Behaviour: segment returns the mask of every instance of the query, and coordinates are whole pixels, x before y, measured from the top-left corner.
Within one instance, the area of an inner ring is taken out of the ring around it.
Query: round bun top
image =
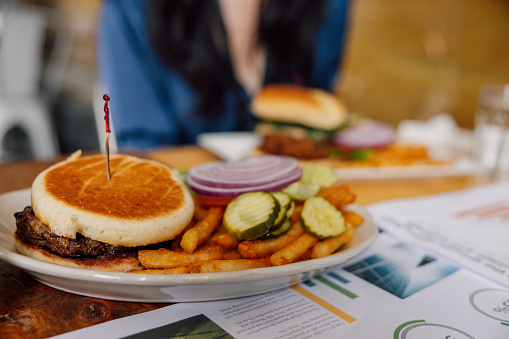
[[[327,130],[332,130],[337,128],[347,119],[347,109],[344,103],[336,96],[328,92],[319,89],[299,87],[300,86],[274,84],[276,85],[268,85],[255,95],[252,101],[251,108],[254,115],[263,120],[298,124],[318,129]]]
[[[127,246],[131,247],[155,243],[172,239],[178,235],[190,221],[194,212],[194,205],[191,195],[183,183],[171,168],[157,162],[124,155],[114,155],[110,156],[111,180],[107,178],[105,155],[96,155],[61,162],[45,170],[38,175],[32,185],[32,207],[37,218],[49,227],[53,233],[74,239],[77,233],[116,246]]]

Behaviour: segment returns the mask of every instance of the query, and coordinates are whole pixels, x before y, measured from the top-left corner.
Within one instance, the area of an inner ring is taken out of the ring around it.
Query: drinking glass
[[[509,84],[497,85],[499,84],[487,84],[482,87],[479,95],[478,106],[475,115],[475,125],[473,149],[472,154],[474,159],[486,170],[487,174],[496,179],[504,179],[509,168]]]

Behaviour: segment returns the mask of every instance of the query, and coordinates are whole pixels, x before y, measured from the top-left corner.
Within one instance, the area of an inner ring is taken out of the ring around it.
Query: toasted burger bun
[[[319,89],[307,88],[289,85],[268,85],[255,95],[251,104],[251,108],[254,115],[263,120],[284,122],[298,124],[317,129],[328,130],[332,130],[337,128],[347,119],[347,109],[344,103],[338,98],[332,94]]]
[[[140,270],[144,268],[139,261],[136,252],[121,253],[114,256],[103,256],[92,258],[76,259],[63,257],[37,246],[25,242],[15,235],[15,246],[19,253],[34,259],[51,263],[63,266],[88,269],[107,271],[126,272]]]
[[[194,211],[194,203],[188,190],[172,169],[157,162],[124,155],[112,155],[110,159],[111,180],[108,180],[106,170],[106,156],[98,155],[61,162],[40,173],[32,184],[32,206],[35,216],[50,228],[52,233],[74,239],[78,233],[95,240],[116,246],[134,247],[156,243],[172,239],[179,235],[192,218]]]

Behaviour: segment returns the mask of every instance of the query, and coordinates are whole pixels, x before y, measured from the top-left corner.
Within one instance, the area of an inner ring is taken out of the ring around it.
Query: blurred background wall
[[[461,127],[472,127],[479,87],[487,82],[504,83],[509,82],[509,0],[353,0],[348,44],[342,66],[343,70],[335,92],[345,99],[352,111],[395,124],[404,119],[425,119],[442,112],[451,113]],[[17,0],[9,3],[35,5],[56,9],[65,19],[65,30],[73,39],[58,100],[51,107],[51,117],[54,123],[60,152],[68,153],[80,148],[84,150],[99,150],[99,145],[93,112],[93,92],[96,79],[95,40],[97,14],[100,7],[100,0]],[[24,154],[30,156],[29,150]]]
[[[426,119],[438,113],[446,112],[452,114],[459,125],[465,127],[472,127],[479,88],[483,83],[509,83],[509,0],[357,0],[353,2],[349,44],[343,66],[345,71],[338,87],[338,93],[346,99],[352,110],[382,120],[395,123],[403,119]]]

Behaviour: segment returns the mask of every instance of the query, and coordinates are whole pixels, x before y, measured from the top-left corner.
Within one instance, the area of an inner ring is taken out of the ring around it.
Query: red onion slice
[[[200,184],[194,181],[188,177],[187,182],[190,188],[194,191],[199,194],[211,196],[226,197],[233,197],[243,193],[254,191],[261,191],[268,192],[280,190],[283,188],[296,181],[300,178],[302,174],[302,169],[296,168],[293,172],[283,179],[277,181],[267,182],[256,186],[242,187],[227,187],[229,188],[213,187],[209,186]]]
[[[396,129],[391,125],[369,119],[363,119],[360,123],[336,134],[331,140],[331,144],[338,147],[342,147],[350,149],[373,148],[378,148],[386,146],[396,140]]]
[[[193,167],[188,171],[188,176],[192,181],[206,186],[226,188],[253,187],[268,182],[281,180],[297,168],[299,164],[297,159],[289,157],[272,155],[263,155],[247,158],[240,161],[228,163],[220,162],[213,162]]]
[[[214,162],[192,167],[188,172],[187,181],[189,187],[197,193],[202,195],[224,197],[234,197],[242,193],[254,191],[264,191],[268,192],[272,191],[279,190],[300,179],[302,173],[297,159],[291,157],[272,155],[264,155],[251,157],[235,162]]]

